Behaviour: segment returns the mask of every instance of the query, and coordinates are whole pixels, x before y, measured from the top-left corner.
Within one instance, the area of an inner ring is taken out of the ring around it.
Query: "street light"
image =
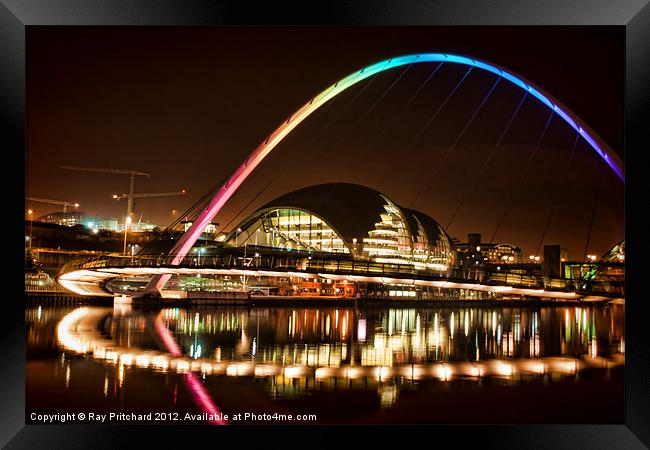
[[[124,250],[123,252],[125,257],[127,254],[126,248],[127,242],[127,236],[129,225],[131,224],[132,220],[130,216],[127,216],[125,221],[125,225],[124,244]]]
[[[30,226],[29,245],[29,249],[31,252],[32,246],[33,226],[33,215],[35,211],[36,210],[30,209],[28,209],[28,215],[30,219]]]
[[[235,243],[235,247],[238,247],[238,238],[239,232],[240,234],[242,230],[241,228],[237,228],[236,232]]]

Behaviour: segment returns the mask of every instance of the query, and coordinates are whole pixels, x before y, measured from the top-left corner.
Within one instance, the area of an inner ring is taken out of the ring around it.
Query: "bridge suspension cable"
[[[514,120],[525,101],[528,96],[528,92],[524,92],[515,109],[511,115],[505,127],[501,133],[483,164],[470,189],[466,189],[461,199],[461,201],[455,210],[450,220],[445,228],[446,233],[469,196],[474,193],[475,190],[486,171],[492,158],[501,144],[514,121]]]
[[[306,149],[313,148],[316,143],[333,124],[340,119],[348,108],[369,88],[371,83],[377,78],[375,74],[369,82],[364,85],[362,89],[358,91],[354,97],[348,102],[345,105],[334,118],[330,120],[310,142],[309,144],[301,146],[298,153],[292,162],[298,159],[304,154]],[[410,105],[425,86],[444,64],[444,62],[440,62],[421,84],[408,100],[392,118],[389,122],[389,125],[393,123],[402,112]],[[225,231],[265,190],[283,174],[286,166],[282,166],[281,170],[277,172],[275,177],[260,190],[258,191],[256,195],[243,206],[239,211],[223,228]],[[409,65],[373,103],[371,107],[363,113],[362,118],[377,106],[380,102],[406,73],[413,65]],[[357,124],[362,120],[358,117],[354,124]],[[383,127],[379,134],[383,133],[386,127]],[[337,143],[343,142],[340,139]],[[379,136],[374,140],[377,141]]]
[[[303,155],[307,149],[313,148],[315,143],[322,137],[327,129],[342,117],[345,111],[359,98],[361,94],[367,90],[372,82],[376,79],[376,74],[370,81],[364,85],[363,89],[359,90],[356,94],[333,119],[328,122],[314,138],[310,144],[302,146],[295,158],[296,160]],[[377,107],[377,106],[403,77],[413,65],[408,65],[372,104],[369,108],[354,121],[351,127],[353,128],[357,125],[373,110]],[[283,167],[269,183],[265,184],[239,211],[222,229],[226,229],[267,189],[282,175],[285,169]],[[333,145],[338,146],[343,142],[344,138],[341,138]],[[441,63],[436,67],[440,67]]]
[[[403,152],[403,156],[401,160],[406,160],[408,156],[415,147],[417,143],[424,133],[439,114],[447,103],[463,83],[473,68],[471,66],[456,83],[452,89],[443,100],[442,102],[421,128]],[[376,136],[375,140],[367,147],[370,148],[379,141],[381,135],[401,114],[412,102],[417,96],[428,82],[437,72],[443,66],[444,62],[440,62],[436,67],[410,98],[381,130]],[[386,174],[380,178],[379,182],[374,190],[379,191],[381,186],[390,174]],[[374,194],[370,190],[361,206],[365,205]]]
[[[171,230],[185,220],[192,220],[207,204],[209,200],[223,185],[228,180],[228,175],[212,186],[208,191],[191,206],[175,220],[166,227],[165,230]],[[354,96],[354,97],[345,104],[343,108],[338,111],[334,119],[330,120],[311,143],[311,145],[301,146],[298,154],[295,159],[304,153],[306,149],[312,148],[320,136],[335,122],[341,117],[354,102],[373,82],[378,75],[374,75],[362,87]],[[287,166],[282,166],[273,179],[271,183],[266,184],[255,196],[253,200],[263,193],[267,188],[285,172]],[[247,178],[242,187],[246,185],[260,173],[256,171],[252,177]],[[225,230],[234,219],[232,219],[221,229]],[[299,132],[305,130],[302,127]],[[241,212],[234,217],[236,218]]]
[[[312,139],[310,139],[308,144],[299,146],[298,152],[289,163],[292,169],[297,160],[301,158],[309,149],[313,149],[315,145],[330,127],[339,120],[350,107],[370,86],[376,78],[375,74],[357,93],[341,108],[333,118],[328,121]],[[290,168],[286,165],[282,165],[273,178],[260,189],[222,228],[224,231],[244,213],[246,209],[276,181]],[[247,182],[253,178],[253,177],[247,179]]]
[[[543,129],[537,141],[533,150],[530,155],[526,165],[520,176],[517,184],[514,190],[512,190],[505,208],[502,212],[496,226],[495,230],[491,236],[490,243],[493,243],[496,236],[506,216],[508,210],[520,188],[528,172],[545,136],[553,117],[554,117],[555,113],[551,111]]]
[[[592,208],[588,229],[582,261],[586,263],[587,254],[591,236],[593,224],[599,200],[601,188],[601,184],[603,177],[603,172],[602,167],[599,167],[599,175],[598,180],[596,186],[596,192]]]
[[[388,123],[383,126],[378,133],[374,135],[375,137],[372,142],[366,148],[371,148],[378,143],[380,138],[384,133],[401,115],[407,108],[417,97],[424,88],[437,72],[441,69],[445,62],[440,62],[431,72],[410,97],[407,101],[391,118]],[[375,188],[376,191],[378,191],[388,175],[387,174],[381,177]],[[372,196],[372,191],[370,191],[362,204],[362,206],[368,202]],[[407,155],[413,147],[409,146],[406,152]],[[426,128],[426,124],[425,127],[422,131],[423,133]]]
[[[358,116],[350,126],[351,129],[353,129],[367,117],[377,106],[412,67],[412,64],[405,67],[391,83],[371,105],[371,106]],[[341,137],[330,147],[334,148],[338,147],[345,139],[346,135],[342,133]]]
[[[559,197],[559,193],[567,178],[576,152],[577,144],[579,140],[580,135],[576,134],[569,157],[567,162],[565,165],[565,170],[561,179],[558,190],[556,192],[543,229],[538,246],[536,250],[535,255],[539,255],[545,237],[548,229],[550,225],[553,214]]]
[[[466,79],[474,67],[469,67],[453,88],[447,95],[432,114],[429,117],[413,138],[402,154],[403,156],[402,160],[406,160],[408,155],[410,154],[424,133],[437,117],[449,100],[457,91]],[[380,182],[377,188],[378,190],[385,178],[385,176]]]
[[[210,196],[214,195],[220,186],[225,182],[226,178],[224,178],[209,189],[206,193],[174,220],[163,229],[162,237],[156,238],[148,242],[138,251],[138,255],[147,255],[150,250],[157,244],[164,240],[166,241],[165,234],[169,232],[173,232],[176,227],[194,214],[202,209],[207,203]]]
[[[447,150],[434,171],[427,179],[427,181],[422,189],[418,192],[409,205],[409,209],[418,200],[420,196],[428,190],[431,180],[435,179],[438,172],[443,166],[447,158],[456,147],[471,125],[476,117],[487,101],[502,78],[498,76],[491,86],[489,90],[461,130],[450,147]]]
[[[394,114],[386,125],[376,134],[371,146],[375,145],[379,140],[379,139],[384,133],[397,119],[417,97],[420,93],[433,77],[442,67],[445,64],[442,62],[437,65],[409,98],[405,104]],[[376,186],[375,190],[379,191],[381,185],[385,179],[383,176],[380,181]]]

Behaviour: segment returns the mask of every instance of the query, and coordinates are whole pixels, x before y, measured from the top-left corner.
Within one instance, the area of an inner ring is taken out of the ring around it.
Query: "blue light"
[[[502,77],[506,79],[516,85],[525,90],[528,90],[528,85],[522,81],[522,80],[515,76],[505,71],[502,72]]]
[[[478,60],[460,55],[437,53],[421,53],[423,54],[408,55],[385,60],[366,67],[355,73],[355,77],[347,77],[337,83],[341,90],[376,73],[408,64],[427,62],[445,61],[479,68],[504,78],[529,93],[557,114],[569,125],[580,134],[624,183],[624,175],[622,170],[616,162],[612,161],[591,136],[582,129],[564,110],[535,88],[520,78],[494,65]]]
[[[530,92],[543,103],[549,107],[550,108],[555,109],[555,105],[545,96],[531,86],[529,86],[529,92]]]
[[[474,66],[476,67],[495,74],[495,75],[502,76],[504,72],[496,67],[485,63],[481,61],[474,61]]]

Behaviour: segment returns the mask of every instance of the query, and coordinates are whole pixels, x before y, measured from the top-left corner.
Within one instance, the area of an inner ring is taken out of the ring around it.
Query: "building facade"
[[[511,244],[505,243],[498,243],[500,244],[482,242],[481,233],[469,233],[467,242],[463,243],[454,243],[458,258],[458,263],[464,267],[471,267],[480,266],[486,264],[517,264],[523,262],[522,252],[520,248]]]
[[[434,219],[421,212],[400,207],[385,195],[369,188],[354,184],[336,183],[308,187],[285,195],[267,204],[245,219],[225,237],[224,244],[237,247],[251,245],[290,251],[296,250],[346,255],[355,260],[411,265],[420,270],[447,271],[455,261],[455,252],[450,238]]]

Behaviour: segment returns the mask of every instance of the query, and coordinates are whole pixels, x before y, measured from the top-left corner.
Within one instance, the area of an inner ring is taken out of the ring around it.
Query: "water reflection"
[[[175,335],[185,354],[191,356],[209,355],[216,360],[252,360],[259,364],[269,362],[292,365],[339,367],[344,364],[367,366],[393,366],[407,364],[421,364],[442,361],[481,361],[491,359],[537,358],[548,356],[607,356],[621,351],[623,339],[623,313],[616,313],[618,306],[608,308],[578,307],[526,309],[518,308],[391,309],[383,310],[321,309],[266,309],[209,311],[169,309],[161,311],[166,325]]]
[[[118,304],[115,308],[87,307],[70,309],[35,307],[27,310],[28,347],[57,346],[61,349],[61,365],[67,389],[76,376],[65,352],[81,353],[116,369],[113,375],[106,372],[101,381],[103,397],[115,396],[130,376],[138,376],[139,370],[181,374],[196,373],[204,382],[221,377],[253,377],[262,381],[267,395],[273,399],[302,396],[312,391],[375,390],[379,407],[389,407],[399,400],[400,392],[426,380],[445,382],[458,379],[479,380],[489,377],[520,383],[539,377],[571,376],[583,369],[593,367],[615,367],[624,361],[624,306],[603,307],[477,308],[403,308],[371,309],[333,308],[170,308],[148,313]],[[179,354],[167,353],[155,328],[160,322],[179,346]],[[174,403],[179,388],[174,384]]]

